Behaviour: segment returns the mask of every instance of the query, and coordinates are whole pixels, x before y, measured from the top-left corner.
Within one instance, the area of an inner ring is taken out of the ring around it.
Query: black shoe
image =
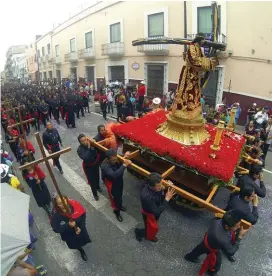
[[[206,273],[207,275],[212,276],[217,276],[219,275],[215,272],[209,271],[209,269]]]
[[[138,232],[138,231],[137,227],[134,231],[135,235],[137,241],[141,242],[142,241],[142,237],[139,236],[137,232]]]
[[[84,249],[80,250],[81,257],[83,261],[87,261],[88,259],[86,254],[84,250],[82,250]]]
[[[97,189],[98,192],[102,193],[102,190],[99,186]]]
[[[61,172],[59,173],[63,174],[63,172],[62,168],[58,170]]]
[[[76,128],[76,126],[71,127],[74,128]]]
[[[149,241],[153,242],[157,242],[158,240],[159,239],[155,237],[155,238]]]
[[[185,260],[191,262],[196,263],[200,263],[200,260],[197,258],[193,260],[189,257],[189,254],[186,254],[184,257]]]
[[[117,220],[120,222],[124,221],[123,220],[122,216],[120,215],[116,215]]]
[[[123,206],[121,206],[120,210],[124,212],[126,212],[126,208]]]
[[[112,211],[115,213],[116,217],[119,222],[122,222],[123,220],[122,216],[120,215],[120,211],[116,212],[118,211]]]
[[[94,198],[97,202],[99,199],[98,194],[97,196],[94,196]]]
[[[236,257],[233,255],[231,256],[227,256],[228,260],[231,262],[235,262],[236,261]]]

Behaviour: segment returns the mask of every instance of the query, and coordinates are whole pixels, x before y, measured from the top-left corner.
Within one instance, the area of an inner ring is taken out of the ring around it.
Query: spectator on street
[[[249,110],[248,108],[247,119],[247,124],[251,121],[255,120],[254,119],[254,117],[257,112],[257,104],[255,103],[254,102],[252,106]]]
[[[264,167],[265,165],[265,159],[266,159],[269,148],[272,144],[272,118],[269,118],[268,125],[265,130],[265,137],[263,147],[263,153]]]
[[[107,96],[108,106],[108,113],[110,113],[110,109],[113,115],[113,101],[114,103],[113,93],[109,88],[108,91],[106,95]]]
[[[260,111],[256,113],[254,117],[255,121],[256,129],[260,129],[264,128],[265,125],[268,120],[268,116],[267,111],[268,113],[268,108],[266,107],[264,108]]]
[[[231,107],[236,107],[235,122],[236,120],[235,125],[236,123],[236,121],[237,123],[241,114],[241,108],[239,103],[237,102],[235,103],[230,107],[233,108]]]

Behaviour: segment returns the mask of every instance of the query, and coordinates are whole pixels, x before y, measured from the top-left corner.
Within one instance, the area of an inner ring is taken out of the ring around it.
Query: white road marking
[[[271,174],[272,174],[272,171],[266,170],[268,169],[263,169],[263,171],[267,172]]]
[[[89,113],[94,114],[102,117],[103,115],[95,112],[91,112]]]
[[[118,120],[114,117],[110,116],[111,117],[107,117],[107,119],[113,120],[117,121]],[[91,113],[102,117],[104,115],[94,112],[89,112]]]
[[[97,210],[103,214],[106,218],[116,226],[125,234],[126,234],[135,227],[138,223],[134,218],[126,213],[122,212],[122,216],[124,220],[123,222],[118,222],[113,212],[109,201],[106,197],[99,193],[99,201],[96,201],[93,197],[91,189],[84,179],[73,170],[60,158],[61,165],[64,173],[63,176],[78,193],[89,203]],[[54,161],[49,161],[52,162]]]

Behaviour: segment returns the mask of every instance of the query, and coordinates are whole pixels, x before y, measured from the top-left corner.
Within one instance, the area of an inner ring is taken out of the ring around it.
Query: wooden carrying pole
[[[71,151],[71,147],[69,147],[55,153],[51,154],[47,156],[46,155],[39,132],[36,132],[35,135],[38,145],[42,155],[42,158],[39,159],[19,167],[20,170],[22,170],[35,165],[45,162],[47,168],[50,176],[52,180],[54,186],[61,200],[63,205],[65,208],[67,214],[70,215],[71,212],[64,199],[57,182],[53,173],[52,169],[50,165],[49,160],[55,158],[60,155],[67,152]],[[75,228],[76,231],[76,225],[74,228]]]
[[[205,208],[214,213],[218,213],[223,214],[226,212],[224,210],[212,204],[208,201],[202,199],[168,182],[163,179],[162,182],[165,187],[170,187],[175,189],[176,193],[189,200],[204,208]],[[150,172],[133,163],[129,165],[130,168],[142,175],[146,177],[150,174]],[[104,152],[108,150],[107,148],[96,142],[93,142],[90,138],[90,140],[95,147],[100,150]],[[251,224],[248,222],[244,220],[242,220],[242,224],[244,228],[250,228]],[[123,162],[125,158],[119,155],[117,155],[118,159]],[[172,167],[167,171],[165,173],[169,171],[169,170],[174,171],[173,167]],[[216,192],[215,188],[214,190],[214,194]]]

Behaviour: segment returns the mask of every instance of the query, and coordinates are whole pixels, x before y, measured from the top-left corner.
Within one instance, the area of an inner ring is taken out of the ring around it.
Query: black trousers
[[[30,132],[30,123],[27,123],[24,125],[27,136]]]
[[[102,111],[103,117],[106,121],[107,117],[107,111],[106,107],[102,109],[101,108]]]
[[[9,143],[11,149],[13,153],[17,160],[18,160],[17,153],[17,142],[13,142]]]
[[[139,111],[142,111],[143,109],[144,96],[139,96],[138,102],[139,106]]]
[[[35,120],[33,122],[34,125],[36,130],[40,131],[40,122],[39,118],[35,117],[33,117]]]
[[[144,214],[142,214],[144,222],[145,228],[140,228],[142,229],[137,228],[136,230],[136,234],[138,238],[146,238],[147,221],[147,216]]]
[[[76,111],[77,115],[77,118],[79,118],[79,113],[81,110],[81,116],[84,116],[84,110],[82,104],[77,104],[77,113]]]
[[[264,161],[264,163],[266,158],[270,145],[271,144],[264,143],[263,146],[263,157],[262,157]]]
[[[203,240],[202,242],[195,247],[191,252],[186,255],[192,261],[196,259],[203,254],[209,254],[209,250],[205,247],[204,242]],[[217,250],[216,255],[216,262],[213,273],[215,273],[219,271],[220,270],[222,261],[221,252],[220,250]]]
[[[108,113],[110,113],[110,109],[113,114],[113,100],[111,103],[109,100],[108,105]]]
[[[48,114],[43,114],[42,112],[41,116],[42,114],[42,120],[44,127],[46,127],[46,123],[48,119]]]
[[[96,165],[88,167],[85,167],[85,170],[84,170],[87,177],[88,182],[91,188],[92,192],[94,196],[98,196],[97,191],[99,189],[100,189],[99,183],[100,181],[100,171],[99,164]]]
[[[53,158],[53,162],[59,170],[62,170],[62,168],[60,164],[59,157],[55,157],[57,158]],[[55,146],[52,145],[52,150],[51,148],[52,153],[54,153],[60,151],[60,149],[59,145]]]
[[[58,121],[59,121],[59,117],[60,117],[59,113],[59,109],[54,108],[53,111],[53,115],[55,120]]]

